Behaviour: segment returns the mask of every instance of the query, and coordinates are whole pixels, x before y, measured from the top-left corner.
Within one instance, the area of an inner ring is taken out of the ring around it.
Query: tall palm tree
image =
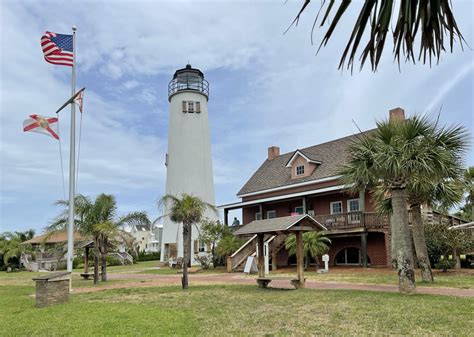
[[[101,267],[101,281],[107,281],[107,264],[106,259],[109,248],[118,234],[118,230],[122,227],[133,224],[139,224],[150,225],[151,223],[145,212],[133,212],[117,219],[117,211],[116,200],[114,196],[105,194],[100,194],[94,201],[83,195],[77,195],[75,198],[75,229],[84,236],[92,237],[94,244],[94,284],[98,283],[99,279],[99,263]],[[64,230],[67,223],[67,208],[49,228],[51,230]],[[56,204],[68,207],[68,201],[58,201]]]
[[[33,238],[35,233],[36,232],[32,229],[24,232],[5,232],[0,235],[0,255],[3,260],[3,264],[6,265],[9,263],[10,259],[16,258],[19,263],[20,259],[20,255],[22,254],[24,247],[20,244]]]
[[[376,71],[382,54],[390,27],[393,27],[392,34],[394,43],[393,54],[399,65],[401,58],[415,63],[415,55],[418,43],[419,47],[418,59],[431,64],[433,56],[439,63],[440,56],[446,50],[445,45],[449,40],[449,48],[452,53],[454,42],[458,40],[462,46],[464,39],[459,29],[453,13],[451,0],[422,0],[418,1],[400,0],[397,12],[395,6],[396,0],[366,0],[362,2],[360,11],[340,60],[339,69],[343,68],[347,61],[347,67],[352,69],[357,57],[357,51],[363,42],[364,32],[369,31],[368,40],[363,48],[360,58],[362,67],[368,58],[374,71]],[[315,18],[311,35],[312,36],[321,14],[320,27],[331,21],[319,47],[326,46],[332,36],[337,26],[351,4],[351,0],[342,0],[339,5],[334,6],[334,0],[324,0]],[[298,22],[302,14],[306,10],[311,0],[304,0],[302,7],[290,27]],[[330,20],[328,16],[335,11],[334,17]]]
[[[191,262],[191,255],[192,225],[195,224],[200,223],[206,210],[211,210],[216,212],[215,206],[203,201],[198,197],[184,193],[179,197],[168,194],[162,197],[159,203],[159,208],[166,208],[168,214],[163,215],[162,217],[169,216],[172,221],[178,224],[183,223],[183,267],[182,288],[184,289],[188,288],[188,273],[187,269]]]
[[[303,248],[305,260],[307,261],[306,265],[309,265],[309,260],[312,256],[316,261],[316,271],[319,267],[319,263],[318,256],[323,254],[327,252],[331,243],[331,240],[325,236],[327,234],[323,231],[318,232],[314,231],[312,232],[307,232],[303,234]],[[291,256],[295,255],[297,247],[296,242],[296,237],[293,233],[285,239],[285,248],[288,250],[288,254]]]
[[[416,288],[415,284],[413,256],[410,233],[408,225],[408,211],[407,206],[410,186],[414,187],[414,180],[418,179],[423,182],[420,186],[427,184],[439,182],[441,177],[451,174],[449,162],[456,166],[462,162],[462,157],[467,145],[467,133],[461,125],[448,128],[440,128],[436,122],[424,117],[414,117],[403,121],[377,122],[377,129],[370,133],[361,134],[358,140],[349,149],[349,162],[340,169],[343,182],[353,191],[363,190],[368,186],[379,190],[379,192],[390,196],[392,211],[391,219],[392,253],[392,263],[398,270],[400,292],[413,292]]]
[[[458,177],[453,176],[449,178],[446,177],[436,182],[434,175],[427,179],[421,179],[413,178],[408,188],[408,203],[410,207],[412,215],[412,225],[411,230],[418,265],[421,270],[422,281],[432,283],[434,283],[425,236],[424,226],[422,218],[422,206],[435,207],[443,209],[448,209],[459,202],[462,198],[463,192],[462,183]],[[391,202],[390,198],[383,189],[373,191],[373,195],[377,206],[377,211],[381,213],[391,215],[392,211]],[[456,165],[456,163],[445,163],[448,165]]]

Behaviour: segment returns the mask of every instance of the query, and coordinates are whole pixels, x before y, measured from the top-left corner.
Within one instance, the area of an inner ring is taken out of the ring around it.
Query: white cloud
[[[1,205],[0,225],[8,229],[45,226],[57,211],[50,204],[63,196],[57,143],[52,139],[36,134],[23,134],[20,123],[31,113],[50,114],[70,95],[70,69],[45,64],[39,45],[39,38],[45,29],[66,33],[73,22],[77,25],[79,80],[87,87],[80,159],[79,192],[94,196],[102,192],[117,194],[121,213],[138,209],[153,211],[156,200],[164,190],[167,112],[167,83],[174,71],[189,62],[203,70],[211,85],[210,112],[217,202],[233,201],[237,191],[266,157],[266,147],[278,145],[286,152],[356,132],[352,119],[363,129],[374,127],[374,118],[384,118],[391,107],[402,106],[411,114],[444,103],[445,109],[458,110],[469,120],[473,104],[471,93],[452,92],[453,85],[469,80],[462,70],[472,66],[470,51],[446,54],[438,67],[402,65],[402,74],[392,62],[389,45],[378,73],[374,74],[367,69],[353,74],[337,71],[339,56],[346,41],[344,34],[350,27],[348,18],[328,46],[315,56],[316,46],[311,46],[309,38],[314,13],[308,11],[299,26],[282,35],[302,3],[298,1],[283,5],[273,2],[114,2],[73,2],[57,6],[52,2],[1,2],[1,45],[8,45],[0,55],[1,78],[0,89],[0,170]],[[464,3],[456,14],[468,42],[473,40],[469,4]],[[63,138],[63,157],[67,165],[69,116],[66,108],[61,115]],[[324,32],[316,30],[316,43]]]

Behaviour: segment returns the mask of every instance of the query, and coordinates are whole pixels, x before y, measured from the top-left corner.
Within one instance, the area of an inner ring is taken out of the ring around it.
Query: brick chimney
[[[389,120],[390,122],[395,121],[401,121],[405,120],[405,112],[403,108],[397,107],[398,108],[391,109],[389,112]]]
[[[271,160],[279,156],[280,154],[280,148],[275,146],[272,146],[268,148],[268,160]]]

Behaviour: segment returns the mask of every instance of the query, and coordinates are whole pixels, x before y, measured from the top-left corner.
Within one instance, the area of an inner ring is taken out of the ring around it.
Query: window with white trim
[[[333,214],[338,214],[342,213],[342,201],[335,201],[330,203],[330,213]]]
[[[188,101],[187,104],[187,112],[190,113],[194,113],[195,111],[194,106],[195,106],[193,101]]]
[[[269,210],[271,211],[267,211],[267,219],[277,218],[276,217],[276,211],[274,210]]]
[[[261,220],[261,214],[262,213],[259,212],[255,213],[255,220]]]
[[[295,207],[295,213],[302,214],[304,214],[304,210],[303,206],[297,206],[299,207]]]
[[[360,210],[360,206],[359,199],[351,199],[347,201],[347,206],[348,212],[359,212]]]
[[[296,176],[299,176],[304,174],[304,172],[305,166],[303,165],[298,165],[300,166],[296,166]]]

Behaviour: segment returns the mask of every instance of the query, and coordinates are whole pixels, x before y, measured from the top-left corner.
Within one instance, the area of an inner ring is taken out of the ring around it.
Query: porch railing
[[[329,230],[350,229],[357,228],[376,229],[385,228],[389,226],[389,218],[385,216],[376,213],[358,212],[350,212],[348,213],[344,213],[324,215],[317,215],[313,216],[316,220],[326,227]]]

